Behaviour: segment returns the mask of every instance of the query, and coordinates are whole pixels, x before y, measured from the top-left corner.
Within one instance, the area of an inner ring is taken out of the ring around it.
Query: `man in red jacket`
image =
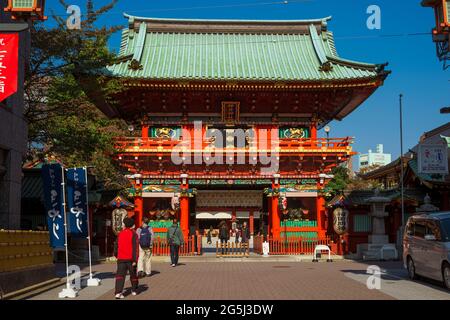
[[[127,271],[130,273],[130,279],[132,286],[132,295],[136,295],[138,286],[137,265],[139,254],[139,242],[138,237],[134,229],[134,220],[131,218],[125,218],[123,221],[125,227],[119,234],[117,240],[117,268],[115,286],[115,299],[124,299],[123,292],[124,284]]]

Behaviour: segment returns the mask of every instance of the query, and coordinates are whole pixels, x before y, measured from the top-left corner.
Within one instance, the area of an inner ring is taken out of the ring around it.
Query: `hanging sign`
[[[419,173],[424,174],[439,174],[444,175],[448,174],[448,148],[447,144],[440,144],[430,145],[420,144],[418,151],[418,169]]]
[[[17,33],[12,34],[0,34],[0,102],[4,100],[13,94],[17,92],[18,80],[18,55],[19,37]]]
[[[339,235],[343,235],[344,234],[348,231],[349,221],[349,214],[348,210],[341,208],[336,208],[333,212],[333,228],[335,232]]]
[[[62,184],[63,180],[63,169],[60,164],[47,164],[42,166],[42,172],[45,206],[50,237],[50,245],[54,248],[64,248],[65,241],[64,220],[63,191],[64,193]]]
[[[68,232],[73,235],[86,237],[88,234],[87,226],[88,212],[88,203],[86,173],[86,168],[74,168],[67,170],[67,199],[68,217],[69,225]]]

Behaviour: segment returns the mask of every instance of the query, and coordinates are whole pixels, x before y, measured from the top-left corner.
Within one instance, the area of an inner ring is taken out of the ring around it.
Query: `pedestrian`
[[[242,243],[248,243],[248,242],[250,238],[250,232],[247,226],[247,224],[248,223],[244,222],[241,231],[241,235]]]
[[[149,224],[149,218],[145,217],[143,219],[142,226],[136,230],[139,240],[139,256],[137,268],[139,275],[143,277],[151,275],[151,263],[152,251],[154,236],[153,228]]]
[[[235,243],[239,243],[240,234],[240,230],[238,225],[237,224],[235,231]]]
[[[212,225],[211,225],[207,233],[207,242],[208,244],[212,244],[212,235],[213,229]]]
[[[229,237],[229,233],[227,225],[225,221],[221,221],[219,228],[219,238],[221,243],[222,253],[223,255],[224,253],[224,247],[225,245],[228,241]]]
[[[139,240],[134,228],[134,220],[127,217],[123,219],[124,228],[118,235],[114,250],[117,258],[117,270],[115,280],[115,299],[124,299],[123,290],[126,276],[128,271],[130,275],[130,280],[132,287],[132,295],[137,295],[138,282],[137,271],[137,263],[139,256]]]
[[[180,245],[184,245],[184,239],[183,234],[180,228],[179,227],[177,218],[173,218],[173,222],[172,226],[170,226],[167,232],[167,237],[170,248],[171,264],[172,267],[174,267],[178,264],[179,252]]]

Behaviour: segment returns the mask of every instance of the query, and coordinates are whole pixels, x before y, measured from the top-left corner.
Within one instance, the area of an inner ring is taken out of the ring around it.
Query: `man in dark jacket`
[[[139,240],[135,231],[133,230],[134,226],[134,220],[127,217],[123,221],[125,228],[118,234],[116,251],[117,263],[117,268],[115,286],[115,299],[124,299],[123,290],[126,275],[128,271],[130,275],[130,280],[132,287],[132,295],[136,295],[138,286],[137,265],[139,254]]]
[[[178,263],[179,254],[179,250],[180,246],[184,244],[184,238],[181,230],[178,224],[178,220],[174,217],[172,226],[169,227],[167,233],[167,239],[170,247],[171,265],[173,267],[175,267]]]
[[[219,225],[219,237],[221,244],[222,254],[224,254],[225,248],[225,244],[228,242],[229,238],[229,231],[227,225],[225,221],[221,221],[221,222]]]
[[[244,222],[241,231],[241,235],[242,243],[247,243],[249,241],[250,237],[250,231],[248,227],[246,222]]]

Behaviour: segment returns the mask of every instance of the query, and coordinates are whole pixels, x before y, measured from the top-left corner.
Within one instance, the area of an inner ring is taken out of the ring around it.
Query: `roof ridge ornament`
[[[128,69],[130,69],[136,71],[141,70],[143,69],[143,65],[138,61],[134,59],[132,59],[128,65]]]

